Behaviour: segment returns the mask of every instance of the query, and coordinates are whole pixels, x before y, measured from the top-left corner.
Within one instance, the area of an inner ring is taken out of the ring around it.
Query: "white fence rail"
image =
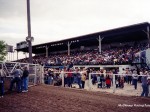
[[[125,87],[124,88],[126,89],[116,89],[116,76],[123,76],[124,77],[129,76],[133,76],[135,75],[123,74],[109,74],[109,76],[112,75],[112,81],[111,79],[112,83],[111,90],[110,88],[109,91],[109,92],[114,93],[119,92],[117,91],[122,91],[122,92],[126,90],[127,88],[127,91],[132,91],[130,92],[135,91],[134,88],[135,87],[131,87],[133,86],[126,83]],[[92,75],[96,74],[95,75],[101,74],[100,75],[103,73],[89,73],[88,75],[88,79],[86,85],[87,83],[87,88],[85,88],[91,91],[92,89],[93,91],[92,86],[93,88],[92,81]],[[78,73],[82,74],[82,72],[65,72],[61,71],[63,72],[54,72],[54,74],[60,74],[62,79],[62,87],[64,87],[64,78],[65,74],[72,73],[73,74]],[[139,87],[137,88],[140,88],[138,96],[139,95],[140,95],[142,91],[142,88],[140,83],[138,83],[138,85]],[[144,76],[145,78],[146,75],[136,75],[139,77],[143,77]],[[108,90],[109,89],[106,89],[104,90]],[[107,75],[105,74],[104,74],[105,76]],[[149,77],[150,77],[150,76],[146,76]]]

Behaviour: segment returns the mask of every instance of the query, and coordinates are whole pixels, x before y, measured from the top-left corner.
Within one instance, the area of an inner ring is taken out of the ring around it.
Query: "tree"
[[[4,60],[7,53],[6,50],[6,46],[5,42],[0,40],[0,61],[3,61]]]

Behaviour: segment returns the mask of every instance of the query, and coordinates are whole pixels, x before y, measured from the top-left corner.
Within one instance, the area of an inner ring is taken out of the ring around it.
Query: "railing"
[[[110,89],[99,89],[95,87],[95,89],[93,89],[94,86],[92,84],[92,75],[99,75],[97,74],[101,75],[103,73],[89,73],[88,76],[88,80],[85,81],[87,81],[86,85],[87,83],[87,87],[86,89],[90,91],[96,91],[103,90],[101,91],[105,90],[111,92],[109,93],[118,93],[118,91],[122,93],[123,92],[125,91],[124,95],[125,94],[130,94],[129,91],[132,93],[133,91],[134,95],[137,95],[137,93],[135,92],[138,92],[138,97],[141,93],[142,92],[142,88],[141,85],[138,81],[138,90],[139,91],[135,91],[133,86],[132,88],[132,85],[126,83],[125,87],[124,88],[124,89],[116,89],[116,76],[119,76],[124,78],[125,77],[129,76],[133,77],[135,75],[123,74],[109,74],[109,76],[112,76],[112,82],[111,80],[112,85]],[[54,72],[54,74],[58,74],[60,75],[61,73],[62,83],[62,87],[66,87],[64,85],[64,78],[65,74],[71,73],[73,74],[80,73],[80,75],[84,72],[65,72],[61,71],[63,72]],[[137,75],[139,78],[144,76],[144,77],[147,75]],[[106,74],[103,75],[106,76]],[[146,76],[149,77],[150,77],[150,76]],[[117,90],[117,92],[115,91]]]
[[[116,87],[116,83],[115,76],[124,76],[122,77],[128,76],[132,76],[133,77],[135,75],[123,74],[111,74],[113,77],[113,93],[115,93]],[[91,90],[91,80],[90,82],[91,78],[91,75],[94,74],[98,75],[99,74],[103,74],[101,73],[89,73],[89,90]],[[143,76],[147,76],[145,75],[137,75],[138,77]],[[109,76],[110,76],[110,75],[109,74]]]
[[[41,65],[37,64],[22,63],[16,62],[4,62],[0,61],[0,68],[1,66],[0,71],[0,76],[2,77],[11,78],[9,79],[13,78],[12,74],[13,72],[16,68],[18,65],[21,69],[22,68],[26,66],[28,68],[29,72],[29,86],[37,85],[38,84],[43,83],[44,78],[43,77],[43,67]]]

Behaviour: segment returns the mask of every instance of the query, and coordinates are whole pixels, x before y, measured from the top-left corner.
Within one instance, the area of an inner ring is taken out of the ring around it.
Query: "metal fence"
[[[99,84],[97,80],[96,80],[95,84],[92,84],[93,76],[94,75],[96,75],[96,77],[99,75],[101,75],[101,73],[90,73],[85,77],[87,77],[85,83],[85,85],[84,89],[91,91],[98,91],[102,92],[113,93],[121,95],[138,96],[140,96],[142,92],[143,88],[142,90],[141,82],[138,81],[137,84],[137,89],[134,88],[133,79],[128,85],[128,82],[123,82],[123,87],[121,87],[117,84],[117,80],[116,77],[122,77],[123,79],[129,76],[133,77],[131,76],[133,75],[117,74],[108,75],[110,76],[111,84],[110,88],[107,88],[106,81],[106,80],[102,82],[104,82],[101,88],[100,86],[99,88],[98,84]],[[61,82],[59,85],[60,86],[64,87],[68,87],[68,85],[69,84],[65,83],[65,79],[66,79],[68,73],[71,73],[72,74],[71,85],[74,89],[75,86],[75,88],[79,88],[79,86],[76,80],[76,76],[73,75],[77,73],[75,72],[54,72],[53,84],[55,85],[56,82],[60,81],[60,80],[57,79],[61,79]],[[138,75],[139,79],[141,77],[145,77],[145,75]],[[106,74],[104,74],[105,80],[106,78]],[[58,76],[59,77],[57,78],[54,77]],[[78,72],[81,74],[83,73]],[[150,97],[150,94],[149,95]]]
[[[114,93],[122,95],[138,96],[141,96],[142,91],[143,91],[142,87],[141,78],[144,77],[150,77],[149,75],[138,75],[138,74],[136,75],[137,79],[137,82],[136,85],[133,79],[133,76],[134,78],[135,74],[116,74],[106,75],[106,74],[104,75],[105,79],[104,84],[103,86],[105,87],[100,86],[103,88],[98,88],[98,83],[95,83],[96,86],[95,87],[92,83],[93,78],[92,80],[92,75],[101,75],[101,73],[89,73],[89,77],[88,81],[89,79],[88,84],[89,90],[96,90],[110,93]],[[107,87],[106,80],[106,76],[109,76],[111,85],[108,89]],[[150,86],[150,85],[148,86],[149,88]],[[130,81],[129,79],[130,76]],[[150,97],[150,94],[149,95]]]
[[[1,60],[0,65],[0,76],[6,78],[4,79],[8,81],[5,82],[9,83],[12,79],[13,78],[12,74],[13,72],[16,68],[18,65],[23,71],[23,67],[27,66],[26,67],[28,68],[29,72],[29,86],[32,86],[37,85],[41,83],[43,83],[43,78],[44,80],[43,73],[43,67],[41,65],[37,64],[22,63],[16,62],[2,62]]]

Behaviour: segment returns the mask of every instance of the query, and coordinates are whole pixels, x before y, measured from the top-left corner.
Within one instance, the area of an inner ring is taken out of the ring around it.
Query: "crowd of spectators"
[[[118,74],[119,71],[118,69],[107,69],[109,70],[103,69],[96,69],[92,68],[88,69],[81,69],[75,68],[77,69],[64,69],[60,70],[52,69],[45,69],[44,77],[45,81],[45,85],[46,84],[57,86],[61,86],[62,84],[62,79],[64,79],[64,87],[76,87],[80,89],[84,89],[86,80],[89,80],[89,73],[91,73],[91,80],[90,80],[92,84],[97,86],[97,88],[106,89],[104,88],[110,89],[113,85],[113,77],[114,73],[119,75],[115,75],[115,82],[116,88],[120,88],[123,89],[124,87],[125,82],[127,84],[125,85],[133,86],[134,89],[137,90],[137,83],[141,83],[143,91],[142,90],[141,96],[148,96],[150,84],[150,71],[148,71],[145,69],[141,69],[139,75],[136,69],[132,69],[128,68],[125,69],[124,68],[122,73]],[[78,86],[73,86],[74,84],[78,84]],[[86,86],[88,86],[87,84]]]
[[[133,60],[139,61],[139,55],[136,54],[142,50],[146,49],[146,44],[142,44],[125,45],[123,46],[113,47],[107,48],[102,50],[102,53],[100,53],[99,54],[98,49],[90,50],[86,50],[82,51],[80,50],[72,52],[70,56],[67,55],[67,53],[59,53],[59,52],[56,54],[49,54],[48,58],[43,55],[34,56],[33,59],[33,63],[35,64],[39,64],[47,66],[65,66],[69,64],[70,65],[97,65],[101,64],[106,65],[123,64],[129,64],[133,62]],[[27,63],[28,61],[27,57],[26,59],[18,60],[18,61]]]

